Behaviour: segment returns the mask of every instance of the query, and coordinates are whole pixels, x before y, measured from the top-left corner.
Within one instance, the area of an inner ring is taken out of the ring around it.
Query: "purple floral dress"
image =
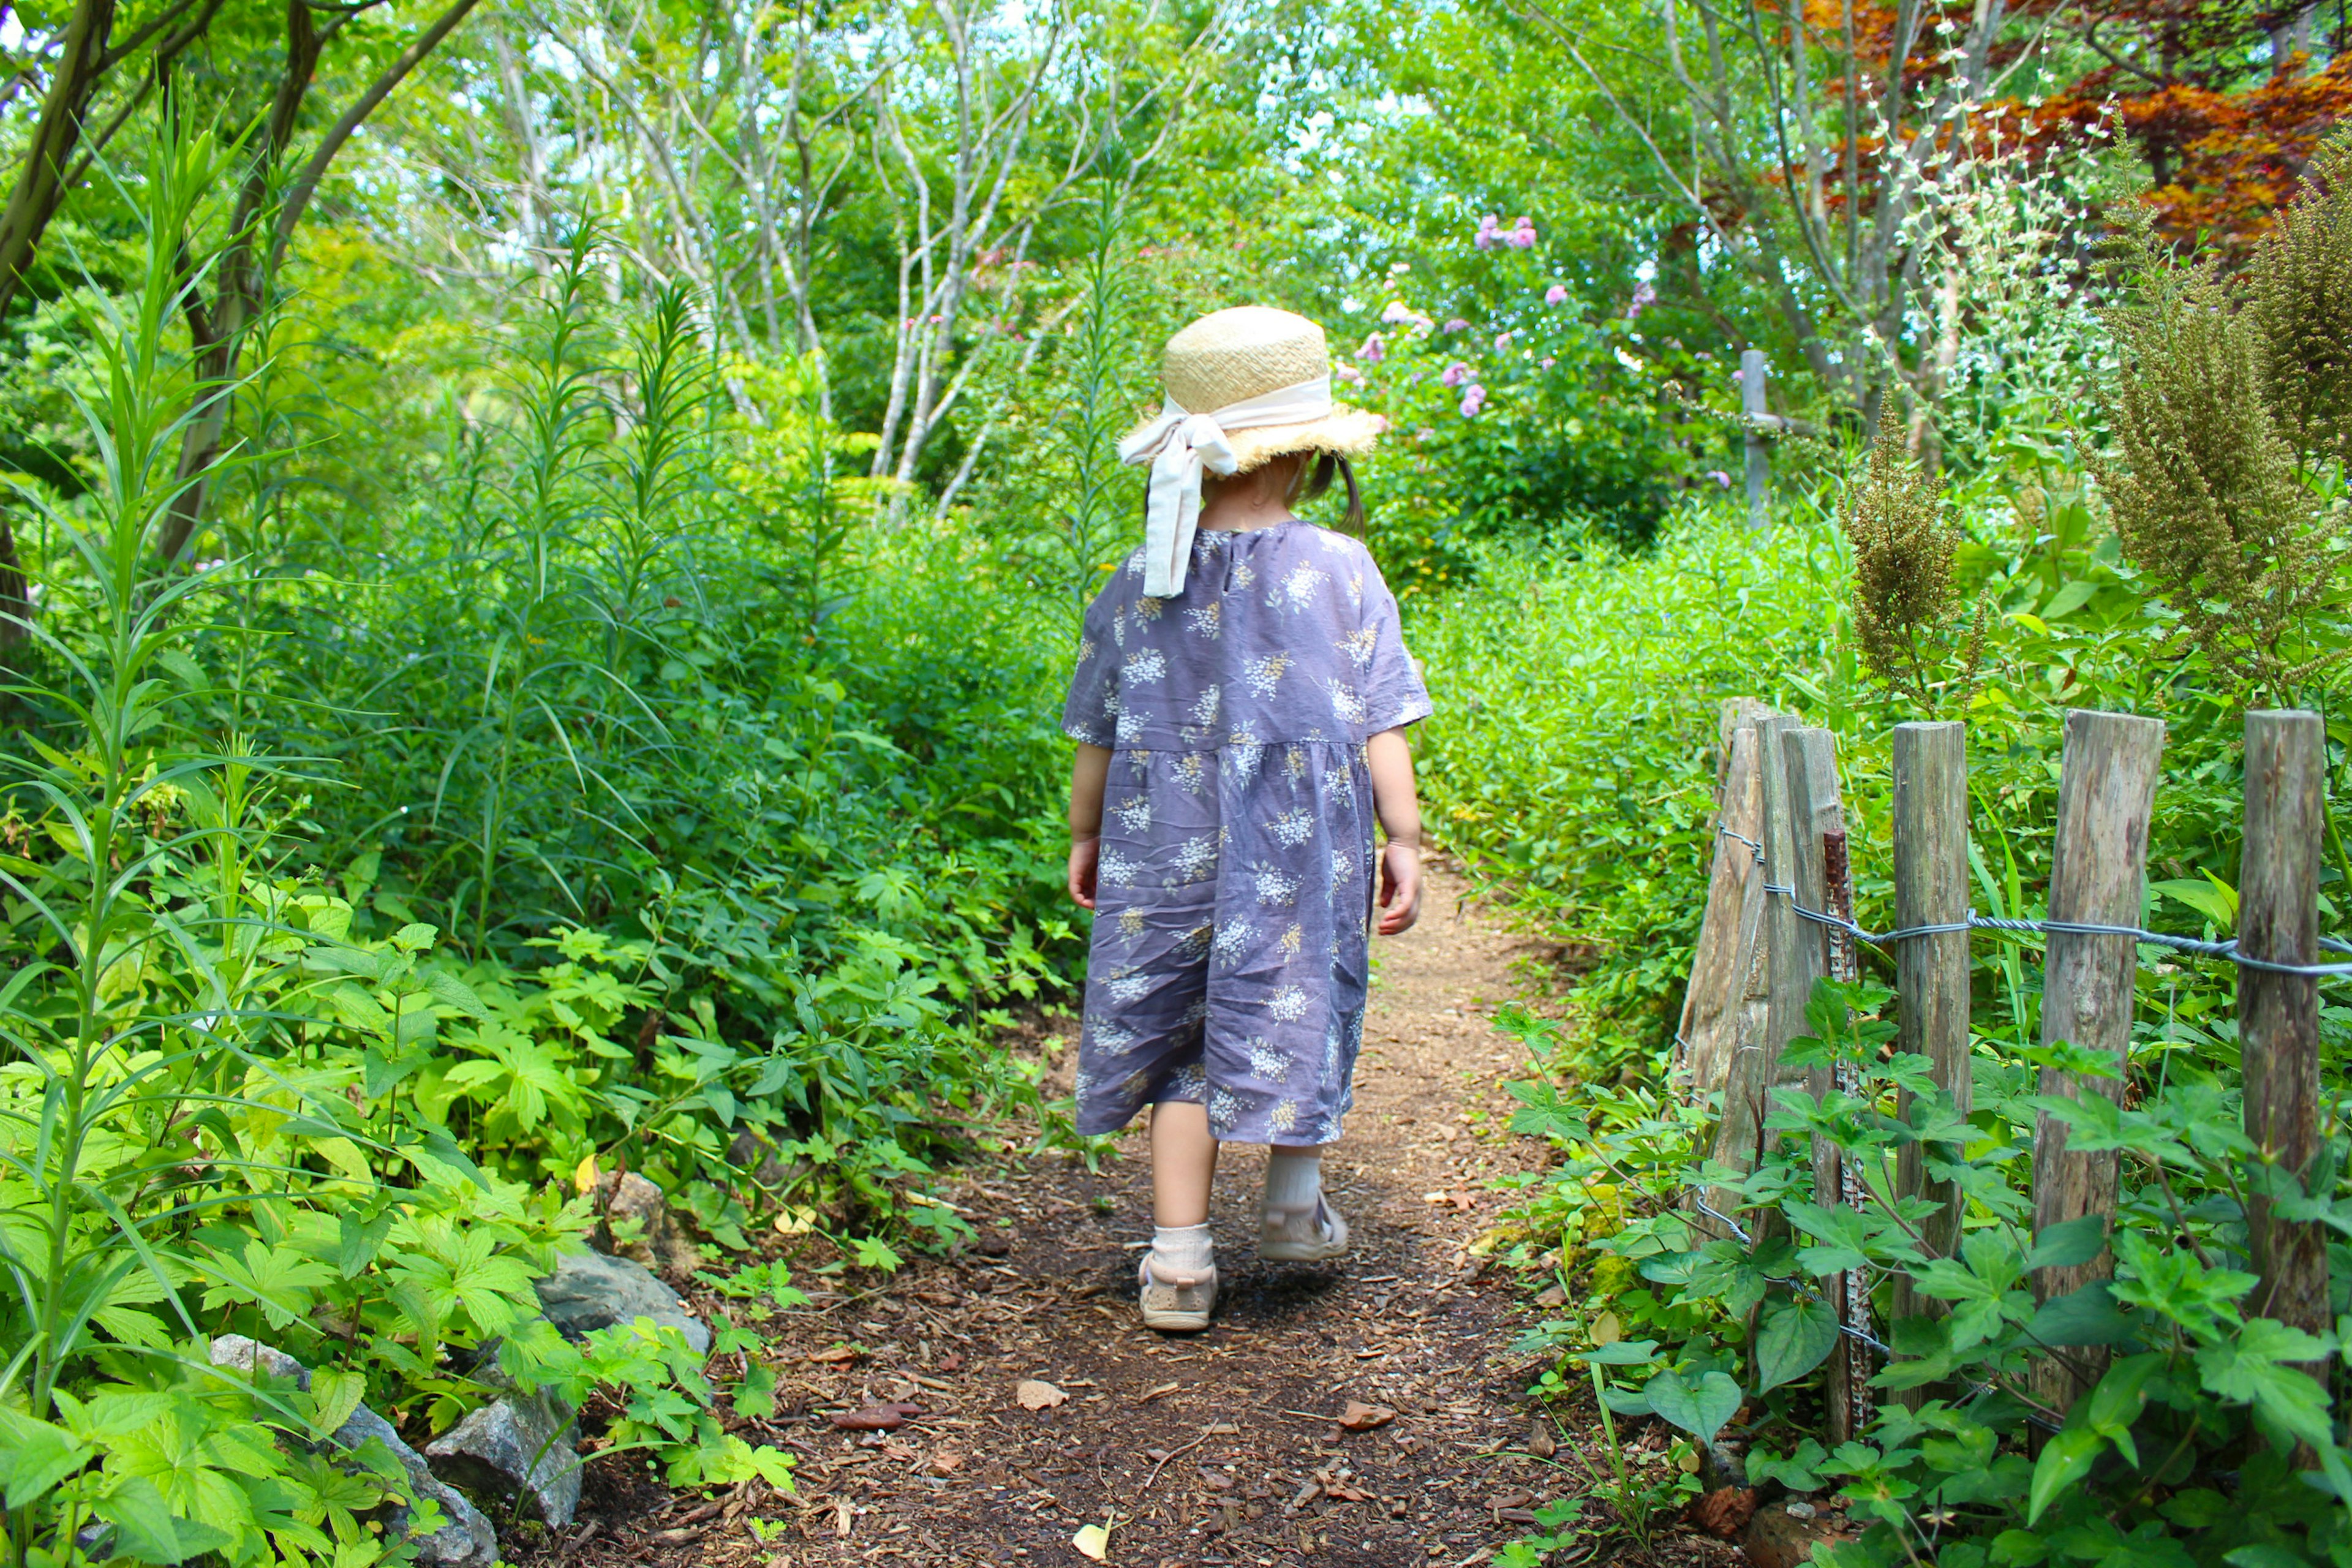
[[[1076,1080],[1078,1131],[1097,1135],[1124,1127],[1146,1103],[1205,1101],[1212,1131],[1223,1141],[1309,1146],[1337,1139],[1350,1094],[1368,988],[1375,819],[1364,744],[1370,735],[1427,717],[1432,706],[1401,640],[1396,603],[1360,542],[1297,520],[1257,531],[1199,532],[1180,596],[1146,597],[1139,550],[1087,609],[1064,728],[1074,740],[1114,750],[1105,798],[1097,893]]]

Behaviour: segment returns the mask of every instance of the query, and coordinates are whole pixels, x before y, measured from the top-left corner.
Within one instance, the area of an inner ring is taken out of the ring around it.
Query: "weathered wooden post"
[[[1894,731],[1892,821],[1895,922],[1898,928],[1964,924],[1969,913],[1968,800],[1963,723],[1915,721],[1899,724]],[[1972,1108],[1968,931],[1959,930],[1906,939],[1897,950],[1898,1050],[1928,1058],[1934,1082],[1952,1096],[1958,1114],[1965,1118]],[[1900,1149],[1895,1180],[1898,1198],[1922,1194],[1941,1206],[1921,1227],[1928,1248],[1937,1256],[1951,1256],[1957,1242],[1960,1210],[1953,1185],[1926,1180],[1924,1146],[1908,1142]],[[1906,1275],[1895,1276],[1890,1310],[1896,1320],[1927,1311]],[[1908,1121],[1912,1097],[1906,1089],[1899,1099],[1897,1115]],[[1921,1392],[1905,1391],[1916,1405]]]
[[[1823,728],[1803,728],[1783,737],[1794,827],[1793,900],[1806,909],[1844,916],[1851,906],[1845,830],[1832,733]],[[1802,1014],[1817,981],[1824,977],[1853,980],[1855,956],[1845,935],[1820,923],[1803,921],[1797,931],[1792,963],[1784,969],[1775,968],[1773,984],[1776,1024],[1785,1017],[1780,1008],[1794,1005],[1796,1025],[1780,1042],[1807,1031]],[[1832,1443],[1847,1441],[1869,1417],[1868,1370],[1860,1342],[1842,1333],[1826,1364],[1824,1398]],[[1815,1201],[1828,1205],[1844,1203],[1851,1182],[1839,1151],[1826,1141],[1815,1141],[1812,1151]],[[1823,1279],[1824,1295],[1841,1324],[1854,1323],[1867,1303],[1857,1299],[1864,1288],[1849,1274]],[[1819,1099],[1842,1087],[1834,1068],[1820,1067],[1808,1069],[1806,1086]]]
[[[1754,1168],[1763,1140],[1762,1131],[1774,1070],[1788,1036],[1778,1032],[1784,1023],[1776,979],[1797,942],[1792,929],[1797,922],[1784,897],[1763,898],[1759,918],[1759,933],[1748,974],[1742,977],[1742,1013],[1748,1012],[1746,998],[1760,983],[1772,987],[1762,1029],[1742,1019],[1726,1071],[1723,1113],[1716,1133],[1715,1158],[1727,1166],[1743,1171]],[[1755,885],[1759,891],[1766,883],[1785,885],[1790,874],[1795,844],[1786,765],[1781,763],[1783,737],[1797,727],[1793,718],[1777,714],[1759,721],[1755,728],[1763,806],[1759,837],[1767,857]],[[1735,1199],[1715,1188],[1707,1201],[1723,1213]]]
[[[2245,715],[2244,844],[2241,865],[2238,944],[2241,957],[2305,966],[2318,962],[2317,886],[2323,826],[2324,729],[2318,714],[2299,710],[2265,710]],[[2239,1036],[2243,1069],[2245,1131],[2283,1174],[2306,1182],[2319,1146],[2320,1067],[2317,977],[2280,973],[2246,963],[2238,973]],[[2278,1220],[2268,1196],[2256,1195],[2248,1213],[2250,1257],[2260,1279],[2248,1310],[2317,1334],[2331,1326],[2326,1231],[2315,1222]]]
[[[1767,368],[1765,356],[1759,349],[1742,350],[1739,374],[1745,436],[1745,478],[1748,528],[1763,530],[1769,525],[1769,446],[1765,432],[1769,416],[1766,391]]]
[[[2066,716],[2049,904],[2052,921],[2137,927],[2140,911],[2149,820],[2165,731],[2159,720],[2074,709]],[[2132,1018],[2137,946],[2128,935],[2052,932],[2047,941],[2041,1038],[2044,1046],[2062,1042],[2115,1056],[2116,1077],[2085,1077],[2048,1068],[2040,1070],[2039,1093],[2079,1099],[2086,1092],[2120,1100]],[[2111,1151],[2078,1154],[2068,1150],[2066,1124],[2045,1110],[2037,1117],[2033,1168],[2036,1230],[2088,1215],[2113,1216],[2117,1194],[2118,1156]],[[2035,1361],[2032,1380],[2036,1394],[2063,1410],[2097,1378],[2105,1356],[2080,1349]],[[2037,1300],[2059,1298],[2111,1274],[2112,1256],[2104,1251],[2087,1264],[2039,1269],[2034,1279]]]
[[[1758,721],[1769,710],[1746,699],[1726,702],[1721,726],[1722,752],[1715,842],[1707,898],[1676,1036],[1680,1071],[1687,1095],[1696,1101],[1723,1088],[1728,1058],[1738,1037],[1743,985],[1753,959],[1761,910],[1761,874],[1752,846],[1759,840],[1763,790],[1758,753]]]

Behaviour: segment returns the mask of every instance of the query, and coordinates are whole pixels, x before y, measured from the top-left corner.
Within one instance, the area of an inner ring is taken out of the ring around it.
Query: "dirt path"
[[[761,1435],[798,1453],[801,1492],[697,1520],[684,1498],[655,1518],[593,1479],[583,1522],[604,1508],[604,1538],[562,1554],[614,1563],[667,1558],[775,1568],[888,1560],[924,1563],[1082,1563],[1071,1539],[1083,1525],[1112,1522],[1110,1561],[1127,1565],[1268,1564],[1307,1554],[1356,1565],[1469,1563],[1521,1533],[1528,1506],[1558,1494],[1558,1473],[1525,1453],[1528,1419],[1516,1403],[1525,1366],[1505,1364],[1517,1323],[1509,1280],[1486,1278],[1464,1245],[1487,1227],[1500,1199],[1480,1184],[1533,1152],[1500,1131],[1509,1102],[1496,1088],[1519,1058],[1487,1018],[1510,994],[1515,941],[1470,905],[1460,878],[1437,869],[1417,930],[1376,946],[1378,972],[1348,1140],[1326,1160],[1327,1187],[1350,1220],[1357,1249],[1339,1266],[1262,1265],[1252,1247],[1263,1151],[1231,1146],[1220,1172],[1214,1219],[1226,1289],[1209,1332],[1166,1340],[1135,1321],[1135,1256],[1149,1237],[1148,1171],[1139,1133],[1098,1173],[1059,1157],[1012,1161],[947,1189],[981,1228],[987,1250],[910,1266],[876,1290],[819,1297],[779,1337],[782,1411]],[[836,1431],[832,1414],[892,1401],[920,1405],[925,1414],[887,1434]],[[1352,1400],[1399,1413],[1375,1430],[1344,1433],[1335,1419]],[[1019,1383],[1050,1382],[1067,1402],[1034,1411],[1015,1401]]]

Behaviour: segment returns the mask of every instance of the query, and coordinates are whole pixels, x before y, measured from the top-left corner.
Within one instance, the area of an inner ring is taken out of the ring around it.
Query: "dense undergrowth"
[[[2084,1056],[2039,1044],[2039,954],[2028,944],[1979,938],[1974,945],[1974,1114],[1951,1122],[1916,1058],[1890,1054],[1892,965],[1868,953],[1861,989],[1818,998],[1807,1053],[1853,1065],[1855,1095],[1781,1093],[1775,1153],[1749,1178],[1709,1165],[1711,1107],[1682,1104],[1664,1086],[1710,859],[1718,703],[1751,696],[1835,733],[1863,923],[1892,925],[1887,813],[1892,725],[1915,716],[1968,721],[1973,905],[1984,914],[2042,914],[2064,709],[2082,707],[2153,714],[2168,726],[2143,922],[2207,938],[2232,934],[2242,802],[2239,692],[2178,649],[2156,656],[2177,620],[2053,453],[1959,493],[1956,597],[1990,617],[1973,680],[1896,697],[1860,666],[1850,620],[1851,548],[1824,500],[1788,504],[1771,532],[1750,533],[1727,508],[1688,511],[1644,554],[1570,562],[1499,552],[1483,564],[1486,589],[1425,609],[1413,639],[1444,700],[1427,727],[1427,786],[1448,842],[1516,893],[1533,925],[1562,942],[1574,975],[1563,1019],[1515,1021],[1533,1056],[1517,1129],[1550,1139],[1559,1163],[1525,1187],[1496,1241],[1563,1287],[1564,1303],[1528,1342],[1561,1358],[1536,1389],[1548,1399],[1601,1392],[1621,1417],[1656,1414],[1695,1441],[1740,1436],[1759,1485],[1841,1489],[1867,1532],[1840,1563],[2337,1562],[2347,1548],[2346,1458],[2326,1389],[2287,1363],[2334,1358],[2336,1341],[2265,1320],[2246,1294],[2244,1201],[2284,1180],[2242,1136],[2232,973],[2198,961],[2143,961],[2121,1118],[2073,1111],[2074,1146],[2126,1151],[2113,1285],[2036,1309],[2027,1267],[2096,1255],[2097,1237],[2032,1235],[2031,1171],[2039,1066]],[[1828,1453],[1812,1378],[1839,1333],[1811,1278],[1856,1267],[1880,1286],[1878,1322],[1906,1360],[1878,1369],[1876,1426]],[[1911,1210],[1886,1200],[1896,1151],[1917,1141],[1969,1195],[1961,1258],[1926,1262]],[[2339,1311],[2347,1266],[2344,1115],[2333,1110],[2305,1212],[2334,1229]],[[1696,1483],[1628,1471],[1593,1477],[1616,1521],[1638,1533]],[[2112,1357],[2105,1382],[2070,1410],[2035,1402],[2027,1366],[2051,1353]],[[1863,1163],[1880,1198],[1855,1211],[1812,1194],[1809,1141],[1819,1137]],[[2332,800],[2352,792],[2352,719],[2324,680],[2294,694],[2326,716]],[[2342,1105],[2352,1013],[2336,988],[2323,999],[2327,1104]],[[1743,1235],[1716,1239],[1693,1223],[1684,1194],[1717,1180],[1738,1198]],[[2347,881],[2340,806],[2331,812],[2322,883],[2322,927],[2342,928]],[[1888,1325],[1886,1285],[1899,1274],[1918,1280],[1932,1315]],[[2296,1443],[2320,1454],[2325,1471],[2297,1471]],[[1916,1096],[1909,1124],[1892,1119],[1898,1089]]]
[[[948,1245],[969,1228],[922,1188],[977,1111],[1024,1092],[1001,1043],[1005,1005],[1056,987],[1073,955],[1050,899],[1058,637],[1038,638],[979,545],[950,525],[851,530],[882,497],[835,479],[838,437],[814,412],[781,429],[740,420],[677,292],[619,307],[593,289],[597,240],[585,231],[449,417],[445,459],[419,470],[394,516],[362,528],[298,479],[298,434],[266,372],[231,387],[194,382],[173,339],[190,289],[175,250],[219,174],[205,146],[164,146],[143,174],[144,279],[102,325],[80,384],[84,489],[66,496],[27,485],[41,614],[15,654],[0,865],[0,1016],[15,1057],[0,1084],[0,1340],[12,1358],[0,1441],[14,1561],[327,1559],[347,1568],[410,1548],[383,1527],[383,1504],[409,1500],[396,1464],[362,1449],[357,1470],[316,1446],[363,1399],[421,1440],[502,1385],[613,1394],[602,1446],[642,1449],[675,1484],[790,1479],[787,1458],[726,1434],[718,1401],[770,1408],[765,1373],[717,1392],[671,1330],[623,1327],[572,1346],[540,1317],[531,1282],[595,1225],[599,1173],[648,1173],[722,1250],[748,1251],[754,1225],[824,1243],[803,1264],[894,1268],[903,1247]],[[191,483],[211,488],[227,552],[186,571],[156,563],[148,541]],[[214,393],[242,399],[260,437],[184,477],[177,460],[190,410]],[[317,1369],[307,1392],[222,1374],[205,1346],[233,1332],[280,1348]],[[781,1266],[751,1283],[788,1300]]]

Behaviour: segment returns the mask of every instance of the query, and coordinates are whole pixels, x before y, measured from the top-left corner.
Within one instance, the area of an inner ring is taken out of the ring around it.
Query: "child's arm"
[[[1112,753],[1109,749],[1082,742],[1077,747],[1073,770],[1068,820],[1072,842],[1068,860],[1067,883],[1069,894],[1081,908],[1095,909],[1100,828],[1107,777]]]
[[[1377,929],[1383,935],[1396,935],[1411,928],[1417,919],[1422,889],[1420,857],[1422,824],[1410,746],[1403,728],[1396,728],[1375,733],[1367,743],[1367,760],[1373,788],[1375,812],[1388,839],[1382,854],[1379,904],[1382,911]]]

